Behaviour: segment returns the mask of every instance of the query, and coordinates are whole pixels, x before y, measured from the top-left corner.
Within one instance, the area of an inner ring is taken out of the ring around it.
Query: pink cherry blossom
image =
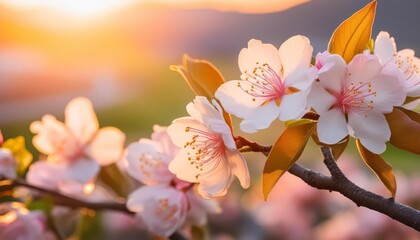
[[[399,76],[398,70],[390,65],[382,66],[378,58],[374,55],[360,54],[355,56],[351,62],[347,65],[341,57],[337,55],[330,55],[324,61],[335,64],[326,71],[319,73],[319,80],[314,82],[308,98],[308,101],[320,116],[317,126],[318,136],[320,141],[327,144],[333,144],[338,142],[349,134],[354,137],[359,139],[364,146],[371,151],[378,154],[384,152],[386,147],[385,142],[390,139],[390,130],[383,113],[390,113],[394,106],[400,106],[404,101],[406,96],[403,85]]]
[[[15,179],[17,175],[16,170],[17,172],[17,161],[15,157],[14,157],[9,149],[1,148],[0,149],[0,179],[4,178],[11,179]]]
[[[258,130],[267,128],[277,117],[283,121],[300,118],[309,109],[306,103],[308,91],[312,82],[316,77],[316,69],[310,66],[313,49],[308,38],[301,36],[293,36],[281,45],[279,51],[272,44],[263,44],[261,41],[253,39],[248,42],[248,48],[242,49],[239,55],[239,65],[242,75],[240,80],[234,80],[224,83],[217,91],[215,95],[220,101],[226,111],[243,119],[240,125],[242,131],[253,133]]]
[[[32,122],[30,129],[35,135],[33,139],[33,144],[39,151],[47,156],[47,160],[37,162],[31,166],[30,170],[27,176],[27,180],[31,183],[41,186],[62,191],[67,193],[82,194],[84,190],[93,188],[84,188],[93,182],[99,170],[100,166],[105,166],[111,164],[120,159],[123,153],[123,146],[125,139],[125,135],[119,129],[112,127],[107,127],[99,129],[99,124],[93,109],[92,103],[86,98],[79,97],[72,100],[65,108],[65,123],[58,121],[53,115],[45,115],[41,121]]]
[[[4,214],[0,216],[0,239],[9,240],[54,240],[56,239],[52,232],[47,229],[47,224],[45,215],[41,212],[37,211],[30,212],[25,209],[13,209]]]
[[[175,145],[181,148],[179,152],[169,165],[169,170],[182,180],[194,183],[199,183],[198,190],[201,195],[206,198],[215,197],[225,195],[234,175],[237,176],[243,188],[248,188],[250,183],[249,172],[245,161],[240,153],[237,149],[230,129],[224,119],[222,110],[219,104],[215,100],[211,103],[204,97],[197,96],[193,102],[187,105],[187,111],[191,117],[176,118],[167,130]]]
[[[405,84],[405,89],[408,97],[420,97],[420,59],[415,56],[414,50],[410,49],[405,49],[398,51],[396,45],[394,38],[390,36],[388,32],[381,31],[378,35],[375,41],[374,53],[380,58],[382,64],[387,64],[391,63],[396,65],[403,75]]]
[[[220,209],[215,201],[198,197],[191,183],[184,182],[176,178],[168,169],[168,164],[176,156],[179,151],[179,147],[175,146],[168,135],[167,128],[155,125],[151,140],[144,138],[135,143],[130,144],[125,157],[128,164],[127,171],[131,177],[147,185],[139,188],[130,194],[128,198],[127,205],[128,209],[135,212],[137,217],[141,218],[151,232],[159,236],[168,237],[186,223],[197,225],[202,225],[207,223],[207,213],[218,213]]]

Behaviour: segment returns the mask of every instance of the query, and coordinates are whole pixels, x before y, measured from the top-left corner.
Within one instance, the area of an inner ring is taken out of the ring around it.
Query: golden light
[[[0,223],[9,224],[13,222],[17,219],[17,213],[14,211],[9,211],[9,212],[5,214],[0,216]]]
[[[89,195],[94,191],[95,187],[95,186],[94,182],[91,182],[87,184],[83,187],[83,192],[84,194]]]
[[[111,12],[117,10],[134,2],[134,0],[52,0],[3,0],[8,5],[20,8],[29,9],[39,9],[55,11],[74,16],[84,18],[88,17],[92,17]]]

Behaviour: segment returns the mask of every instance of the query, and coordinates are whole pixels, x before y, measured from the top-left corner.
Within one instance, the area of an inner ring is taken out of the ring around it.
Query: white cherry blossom
[[[167,237],[172,234],[187,222],[196,225],[204,225],[207,221],[207,213],[220,213],[220,209],[216,201],[198,197],[196,192],[192,184],[178,179],[168,169],[168,164],[176,156],[180,148],[174,145],[167,132],[167,128],[155,125],[151,139],[144,138],[135,143],[130,144],[127,149],[126,158],[128,164],[127,169],[129,175],[146,185],[139,188],[129,195],[127,203],[127,207],[132,211],[136,212],[136,216],[141,218],[151,232],[159,236]]]
[[[253,133],[258,130],[267,128],[277,118],[283,121],[300,118],[308,109],[306,101],[309,88],[311,84],[316,77],[316,68],[310,66],[313,49],[308,38],[299,35],[290,38],[277,49],[272,44],[263,44],[261,41],[253,39],[248,42],[248,48],[245,48],[240,52],[238,61],[241,72],[241,80],[235,80],[229,81],[220,86],[215,95],[220,101],[226,111],[238,117],[243,119],[240,125],[242,131]]]
[[[48,156],[46,161],[38,161],[31,166],[26,179],[31,183],[52,189],[57,189],[65,193],[83,194],[84,190],[93,188],[84,188],[94,180],[101,166],[105,166],[113,163],[121,158],[123,153],[123,146],[125,139],[125,135],[119,129],[112,127],[107,127],[99,129],[99,125],[91,103],[88,99],[80,97],[72,100],[65,108],[65,123],[58,121],[53,115],[45,115],[41,121],[36,121],[31,124],[30,129],[35,135],[33,139],[34,146],[42,153]]]
[[[17,168],[17,161],[15,157],[14,157],[9,149],[1,148],[0,149],[0,179],[4,178],[11,179],[15,179],[17,176],[17,172],[16,174]]]
[[[199,183],[198,192],[205,198],[215,197],[225,195],[234,175],[237,176],[243,188],[248,188],[250,183],[249,172],[245,161],[236,147],[230,128],[226,123],[224,119],[222,110],[219,104],[215,101],[211,104],[205,97],[197,96],[193,102],[187,105],[187,111],[191,117],[176,118],[167,130],[174,143],[181,149],[169,166],[169,170],[182,180],[194,183]]]
[[[399,71],[391,65],[382,66],[379,60],[376,56],[367,54],[360,54],[355,56],[351,62],[347,65],[343,59],[338,55],[329,55],[324,62],[334,63],[328,70],[319,73],[319,80],[314,82],[310,93],[308,99],[311,106],[320,115],[317,126],[318,136],[320,141],[327,144],[333,144],[338,142],[349,134],[354,137],[359,139],[364,146],[371,151],[378,154],[384,152],[386,147],[385,142],[390,139],[390,128],[383,114],[391,112],[394,106],[400,106],[404,101],[406,96],[403,85],[399,76]]]
[[[408,97],[420,97],[420,59],[415,56],[414,50],[410,49],[404,49],[397,52],[397,47],[394,38],[387,32],[382,31],[378,35],[375,41],[374,52],[380,59],[382,64],[387,64],[392,63],[396,65],[403,75],[405,82],[405,89]]]

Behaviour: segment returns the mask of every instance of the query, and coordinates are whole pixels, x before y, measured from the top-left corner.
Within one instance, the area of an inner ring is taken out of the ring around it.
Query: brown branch
[[[420,232],[420,211],[405,205],[395,202],[393,198],[388,199],[359,187],[352,182],[342,173],[332,155],[330,148],[326,147],[321,147],[321,150],[324,156],[324,162],[331,174],[331,177],[319,173],[306,168],[296,163],[288,170],[288,172],[302,179],[306,183],[311,186],[318,189],[338,192],[352,201],[358,206],[362,206],[378,212],[380,212]],[[244,137],[235,137],[237,146],[252,152],[261,152],[267,156],[272,146],[260,146],[256,143],[247,140],[243,141]]]

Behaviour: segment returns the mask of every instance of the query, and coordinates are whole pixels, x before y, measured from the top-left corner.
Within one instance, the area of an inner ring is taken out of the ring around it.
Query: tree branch
[[[395,202],[393,198],[388,199],[361,188],[356,185],[347,178],[345,176],[338,167],[329,147],[321,147],[321,150],[324,157],[324,162],[332,176],[330,177],[306,168],[296,163],[288,170],[288,172],[298,177],[311,186],[318,189],[338,192],[352,201],[358,206],[362,206],[378,212],[380,212],[420,232],[420,211],[405,205]],[[241,137],[236,137],[237,146],[239,146],[247,151],[260,152],[267,156],[272,146],[259,146],[256,142],[251,142]]]

